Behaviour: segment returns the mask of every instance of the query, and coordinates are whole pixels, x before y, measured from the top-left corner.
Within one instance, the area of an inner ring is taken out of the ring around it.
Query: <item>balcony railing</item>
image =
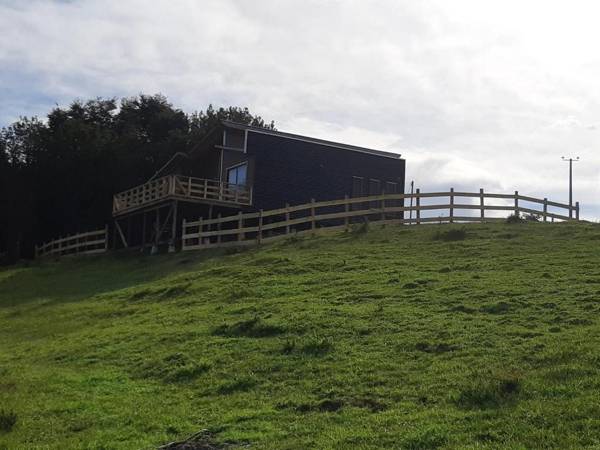
[[[116,194],[113,198],[113,215],[117,215],[157,203],[167,199],[176,199],[200,203],[204,201],[211,203],[217,203],[235,205],[250,205],[252,201],[252,188],[214,180],[176,175],[168,175]]]

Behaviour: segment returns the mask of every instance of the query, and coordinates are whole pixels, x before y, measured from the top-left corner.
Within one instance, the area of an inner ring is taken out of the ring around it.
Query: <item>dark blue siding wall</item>
[[[345,194],[352,196],[353,176],[376,179],[381,180],[383,187],[386,181],[398,183],[398,192],[404,192],[405,160],[384,157],[276,136],[249,132],[248,136],[247,151],[248,155],[254,158],[253,190],[254,208],[265,209],[279,208],[288,203],[292,205],[309,202],[312,197],[317,201],[343,198]]]

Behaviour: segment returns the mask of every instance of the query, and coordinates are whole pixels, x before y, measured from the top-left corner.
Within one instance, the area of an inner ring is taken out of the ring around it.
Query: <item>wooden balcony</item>
[[[204,203],[237,206],[246,206],[252,204],[252,187],[241,186],[215,180],[197,178],[178,175],[168,175],[116,194],[113,198],[113,217],[169,200],[179,200],[197,203]]]

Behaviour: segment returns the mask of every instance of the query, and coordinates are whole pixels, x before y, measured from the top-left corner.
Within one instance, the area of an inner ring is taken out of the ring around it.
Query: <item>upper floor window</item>
[[[235,149],[244,150],[245,146],[245,131],[231,128],[227,128],[224,133],[224,137],[223,146]]]
[[[246,163],[227,169],[227,181],[229,184],[240,185],[246,186],[247,182],[247,163]]]

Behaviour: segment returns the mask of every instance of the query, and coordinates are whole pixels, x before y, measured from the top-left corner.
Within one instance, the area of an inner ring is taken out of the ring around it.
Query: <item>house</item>
[[[223,121],[187,154],[178,153],[146,183],[115,195],[113,202],[113,216],[115,220],[115,234],[125,247],[152,245],[156,248],[159,243],[168,243],[173,250],[176,245],[182,219],[210,218],[219,215],[230,215],[245,212],[280,208],[287,204],[294,205],[308,202],[312,199],[319,201],[387,193],[403,193],[405,177],[405,160],[397,154],[231,122]]]

